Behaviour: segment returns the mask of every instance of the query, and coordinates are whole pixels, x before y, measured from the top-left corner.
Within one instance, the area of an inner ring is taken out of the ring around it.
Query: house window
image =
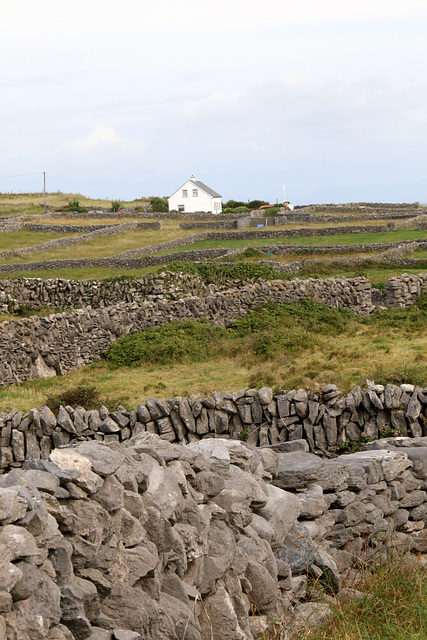
[[[178,211],[180,212],[184,212],[185,210],[185,206],[183,205],[178,205]]]
[[[188,191],[185,189],[183,189],[182,192],[182,197],[188,197]]]
[[[192,196],[194,197],[198,197],[198,189],[193,189],[192,192]]]

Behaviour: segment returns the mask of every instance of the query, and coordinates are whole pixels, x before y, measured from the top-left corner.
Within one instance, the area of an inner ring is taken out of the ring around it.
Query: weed
[[[365,595],[356,600],[341,601],[337,599],[332,606],[334,616],[329,625],[322,631],[301,634],[300,639],[321,640],[424,640],[426,636],[427,604],[427,577],[422,565],[416,563],[415,558],[410,562],[403,556],[396,555],[387,561],[374,565],[365,565],[360,575],[361,582],[356,587]]]
[[[60,405],[81,406],[85,407],[87,409],[94,409],[98,407],[100,403],[99,398],[99,393],[95,387],[80,386],[78,387],[69,389],[54,396],[47,397],[45,404],[55,413],[59,412]]]
[[[250,428],[248,424],[244,424],[238,436],[238,439],[245,442],[247,441],[250,433]]]

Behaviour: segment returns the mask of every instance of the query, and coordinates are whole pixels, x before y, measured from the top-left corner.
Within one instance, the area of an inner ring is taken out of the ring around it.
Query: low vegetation
[[[329,625],[318,633],[303,633],[299,640],[426,640],[427,604],[427,572],[415,558],[411,563],[400,557],[396,557],[372,567],[367,566],[359,573],[360,579],[356,584],[350,580],[346,587],[355,588],[365,595],[359,599],[341,602],[337,599],[332,605],[334,615]]]
[[[427,351],[427,300],[425,296],[410,308],[378,311],[368,317],[360,317],[348,311],[328,308],[320,303],[307,300],[301,303],[269,304],[252,311],[228,328],[212,327],[206,322],[189,321],[169,324],[141,333],[131,335],[112,345],[104,359],[92,365],[58,378],[38,380],[0,390],[1,407],[29,409],[44,404],[47,398],[78,387],[95,387],[101,401],[133,408],[148,395],[170,397],[198,392],[208,394],[216,390],[233,391],[244,386],[255,387],[267,386],[290,389],[335,383],[344,392],[357,384],[366,384],[366,377],[380,383],[394,382],[407,382],[427,386],[427,367],[425,355]]]

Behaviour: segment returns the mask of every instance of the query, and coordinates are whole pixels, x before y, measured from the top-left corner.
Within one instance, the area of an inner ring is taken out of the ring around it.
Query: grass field
[[[283,336],[268,353],[254,347],[258,340],[265,344],[265,336],[251,332],[246,338],[215,335],[213,351],[205,353],[202,359],[191,361],[187,358],[167,357],[166,363],[157,359],[116,367],[110,362],[102,361],[61,378],[36,381],[0,390],[1,406],[29,408],[43,404],[48,396],[57,394],[66,389],[81,386],[94,386],[103,400],[112,406],[119,403],[132,407],[148,395],[170,396],[197,392],[206,393],[216,390],[234,390],[243,386],[269,386],[291,388],[310,386],[319,383],[335,382],[343,391],[369,378],[378,380],[394,376],[396,380],[411,377],[424,378],[426,373],[427,333],[425,327],[414,315],[418,313],[424,318],[425,311],[415,307],[410,311],[385,312],[368,320],[345,315],[345,331],[335,328],[333,334],[306,328],[301,343],[291,349]],[[164,220],[162,231],[142,230],[105,238],[100,237],[72,247],[15,258],[6,262],[30,262],[42,260],[110,256],[132,248],[143,247],[194,234],[197,230],[181,230],[176,220]],[[394,232],[370,233],[361,234],[246,240],[219,240],[185,245],[176,250],[224,247],[254,247],[267,244],[334,245],[411,240],[427,237],[427,231],[401,230]],[[319,276],[351,276],[366,275],[374,285],[381,285],[393,274],[427,271],[427,263],[413,268],[373,262],[368,252],[359,256],[368,258],[357,265],[321,262],[304,270],[298,277]],[[22,275],[45,278],[98,279],[120,275],[141,276],[163,269],[156,267],[126,271],[99,268],[81,269],[27,271],[3,276],[18,277]],[[57,234],[39,234],[23,230],[12,234],[0,234],[0,249],[36,244],[63,235]],[[37,208],[42,200],[42,194],[22,194],[15,196],[0,194],[0,208],[31,206]],[[104,201],[94,201],[77,194],[50,194],[47,201],[55,206],[77,199],[83,204],[105,206],[111,203]],[[303,319],[291,314],[284,324],[288,335],[297,335]],[[118,223],[117,219],[107,218],[101,221],[88,219],[59,219],[60,223]],[[271,260],[301,260],[301,255],[275,257]],[[427,252],[418,251],[414,256],[427,258]],[[124,203],[136,205],[147,200]],[[327,259],[335,256],[331,253],[322,257]],[[299,227],[303,225],[290,225],[284,228]]]
[[[33,246],[52,240],[60,239],[65,237],[65,235],[69,236],[74,235],[82,235],[81,231],[75,234],[69,233],[68,234],[51,232],[35,232],[24,228],[18,231],[0,234],[0,251],[4,251]]]
[[[80,244],[41,252],[27,256],[20,256],[1,261],[5,264],[12,264],[18,262],[26,262],[41,261],[57,259],[73,259],[89,257],[108,257],[128,250],[152,245],[189,235],[188,231],[180,230],[175,221],[165,221],[162,230],[142,229],[138,229],[133,231],[105,237],[102,236],[90,239]],[[47,234],[37,234],[46,240]],[[65,238],[64,234],[54,234],[55,236]],[[0,237],[7,236],[11,234],[0,234]],[[3,240],[7,243],[7,238]]]
[[[107,199],[95,199],[78,193],[76,194],[58,192],[46,193],[46,203],[51,206],[58,207],[65,205],[72,201],[78,200],[82,206],[91,207],[111,207],[111,200]],[[5,209],[12,207],[21,207],[30,206],[37,207],[40,213],[41,207],[39,206],[44,204],[44,194],[41,192],[17,194],[9,193],[0,193],[0,211],[5,204]],[[142,197],[143,198],[130,201],[120,200],[124,207],[134,207],[148,204],[150,198]]]
[[[410,381],[427,386],[427,303],[422,301],[409,309],[401,309],[377,312],[368,318],[361,318],[352,314],[315,305],[288,305],[284,312],[254,313],[237,324],[235,329],[218,331],[206,342],[203,326],[200,335],[194,330],[190,340],[191,348],[185,351],[187,342],[180,326],[167,325],[158,335],[148,335],[150,348],[141,361],[104,360],[63,377],[28,382],[20,386],[11,386],[0,390],[0,403],[4,410],[15,407],[27,410],[45,403],[48,397],[79,386],[94,387],[99,393],[99,399],[113,407],[120,403],[132,409],[148,396],[170,397],[200,392],[207,394],[215,390],[233,391],[245,386],[295,389],[329,383],[336,383],[343,392],[358,384],[365,384],[367,378],[380,382],[400,382]],[[126,343],[124,349],[134,354],[140,352],[140,346]],[[160,356],[157,348],[161,343]]]
[[[391,242],[399,242],[408,240],[427,239],[427,231],[411,230],[404,230],[381,232],[372,232],[349,234],[340,234],[324,236],[305,236],[276,238],[234,239],[207,240],[183,246],[179,248],[171,250],[158,252],[158,255],[193,249],[194,250],[211,249],[223,247],[227,247],[234,250],[239,248],[254,247],[265,245],[299,245],[303,246],[312,245],[316,246],[335,245],[346,245],[376,243]]]

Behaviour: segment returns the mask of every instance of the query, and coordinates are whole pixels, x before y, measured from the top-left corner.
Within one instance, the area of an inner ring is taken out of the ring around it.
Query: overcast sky
[[[0,9],[2,32],[0,43],[0,191],[40,191],[41,175],[3,179],[12,175],[46,171],[48,191],[79,192],[89,196],[124,199],[152,195],[170,195],[192,174],[222,194],[224,200],[261,198],[273,202],[282,200],[284,183],[287,198],[295,203],[365,201],[427,201],[427,3],[423,0],[262,0],[221,0],[209,1],[180,0],[76,0],[66,3],[55,0],[15,0]]]

